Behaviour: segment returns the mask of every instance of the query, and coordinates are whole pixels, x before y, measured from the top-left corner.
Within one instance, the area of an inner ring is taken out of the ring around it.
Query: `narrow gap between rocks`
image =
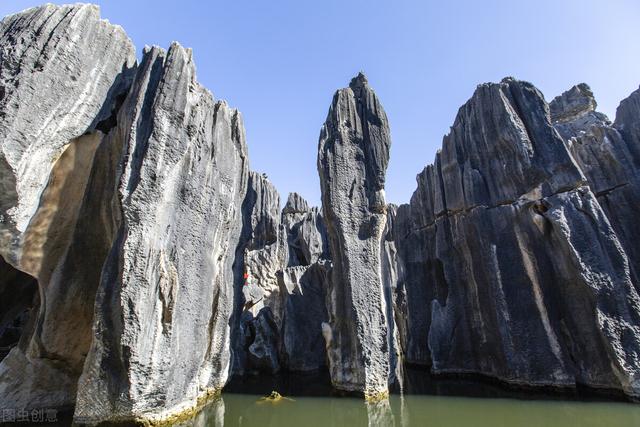
[[[37,288],[37,280],[33,277],[15,268],[8,263],[0,255],[0,362],[19,342],[21,336],[27,325],[32,312],[37,306],[38,291]]]

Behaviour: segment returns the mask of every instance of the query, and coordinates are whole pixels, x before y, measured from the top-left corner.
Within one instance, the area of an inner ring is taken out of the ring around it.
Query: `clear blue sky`
[[[124,27],[140,52],[145,44],[167,47],[173,39],[193,49],[199,80],[218,98],[225,99],[244,114],[252,169],[267,173],[285,199],[289,191],[298,191],[312,203],[319,204],[319,183],[316,168],[317,139],[335,89],[346,86],[352,76],[363,69],[382,102],[390,119],[393,142],[387,180],[387,200],[396,203],[407,202],[415,188],[415,175],[432,160],[459,107],[470,97],[477,84],[512,76],[535,83],[549,100],[578,82],[587,82],[593,89],[601,110],[612,118],[619,101],[640,85],[640,4],[639,0],[548,0],[388,1],[310,0],[271,1],[109,0],[100,2],[103,17]],[[1,0],[0,12],[3,16],[40,3],[32,0]]]

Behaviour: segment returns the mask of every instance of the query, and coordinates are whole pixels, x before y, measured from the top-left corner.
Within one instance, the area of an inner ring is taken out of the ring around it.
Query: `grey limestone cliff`
[[[228,377],[230,365],[230,318],[233,296],[233,260],[240,235],[241,205],[247,186],[248,166],[244,133],[241,116],[222,101],[215,101],[210,92],[198,84],[190,51],[174,43],[167,52],[158,48],[146,49],[130,93],[122,108],[116,132],[122,132],[124,144],[122,174],[111,205],[118,208],[119,224],[114,242],[103,267],[95,306],[94,337],[79,383],[75,419],[80,422],[137,419],[161,420],[197,405],[198,399],[220,391]]]
[[[264,175],[251,171],[249,181],[242,208],[243,214],[243,230],[240,245],[236,253],[236,290],[233,325],[234,373],[241,374],[253,370],[274,373],[280,370],[279,351],[279,332],[282,322],[282,296],[277,274],[283,263],[285,257],[280,226],[280,197],[278,192]]]
[[[434,373],[474,373],[524,385],[573,386],[578,383],[596,387],[620,389],[637,396],[640,371],[636,356],[640,353],[639,317],[640,300],[629,273],[629,260],[614,229],[560,135],[551,124],[549,110],[540,92],[528,83],[505,78],[501,83],[480,85],[471,99],[462,107],[433,164],[418,176],[418,187],[409,205],[399,209],[396,234],[406,271],[407,317],[407,358],[431,366]]]
[[[243,207],[244,222],[243,242],[237,256],[236,274],[242,278],[236,281],[236,298],[233,325],[234,373],[241,375],[250,372],[275,373],[282,370],[293,371],[317,371],[325,366],[325,352],[321,326],[327,319],[325,304],[327,273],[329,266],[326,233],[323,220],[318,208],[310,208],[305,200],[296,193],[291,193],[284,207],[280,212],[278,191],[262,174],[251,172],[248,188]]]
[[[101,262],[93,256],[100,256],[102,235],[85,253],[74,245],[75,236],[91,230],[84,238],[90,239],[93,232],[100,235],[100,217],[86,218],[88,205],[100,203],[99,198],[86,200],[87,191],[100,185],[91,173],[93,163],[105,147],[104,132],[108,131],[112,114],[126,92],[135,64],[134,47],[122,29],[100,19],[98,8],[92,5],[59,6],[47,5],[5,18],[0,25],[0,255],[14,268],[36,279],[39,287],[37,304],[33,310],[34,315],[20,342],[0,364],[0,401],[14,408],[25,408],[73,405],[76,393],[76,383],[91,342],[93,304]],[[17,287],[19,283],[2,285]]]
[[[282,344],[283,361],[287,369],[294,371],[316,371],[326,366],[325,342],[322,333],[322,324],[328,321],[327,309],[325,305],[331,263],[328,248],[327,232],[321,210],[316,207],[309,207],[307,202],[298,193],[291,193],[282,212],[282,222],[287,241],[288,260],[280,275],[281,286],[285,289],[286,296],[283,317]]]
[[[97,6],[79,4],[71,6],[42,6],[2,20],[2,94],[1,98],[2,166],[2,239],[0,247],[7,276],[0,280],[3,293],[15,295],[16,304],[2,314],[3,338],[24,312],[32,311],[18,344],[0,364],[0,394],[3,404],[18,408],[73,407],[76,422],[163,420],[196,406],[202,397],[219,392],[228,378],[230,363],[230,316],[234,291],[232,266],[241,228],[241,206],[247,187],[248,163],[241,116],[197,83],[191,52],[174,43],[168,52],[158,48],[146,48],[140,66],[135,65],[134,48],[121,28],[100,20]],[[27,273],[40,285],[39,299],[30,299],[30,279]],[[8,286],[24,286],[24,292],[10,292]]]
[[[383,289],[381,244],[387,217],[384,190],[385,175],[389,157],[390,133],[386,115],[376,95],[370,88],[364,75],[360,74],[351,81],[349,87],[336,92],[325,123],[321,130],[318,157],[318,170],[320,177],[323,209],[333,266],[329,284],[327,303],[329,321],[324,327],[331,378],[335,387],[351,391],[363,392],[366,396],[373,397],[387,394],[392,370],[390,363],[392,357],[388,342],[389,329],[385,293]]]
[[[640,229],[637,225],[633,215],[640,210],[640,159],[637,155],[638,141],[634,140],[633,129],[638,121],[640,111],[636,110],[635,119],[633,113],[627,113],[626,109],[633,105],[633,99],[638,96],[638,91],[621,102],[616,123],[611,123],[605,115],[596,111],[597,103],[589,87],[585,84],[579,84],[556,98],[550,103],[551,117],[554,126],[564,138],[571,153],[585,175],[591,189],[616,233],[628,258],[631,277],[636,289],[640,291],[640,244]]]

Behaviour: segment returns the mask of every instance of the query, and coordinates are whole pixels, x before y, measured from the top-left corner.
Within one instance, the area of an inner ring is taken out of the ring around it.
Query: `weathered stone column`
[[[329,323],[323,325],[331,376],[334,386],[340,389],[363,392],[368,399],[387,395],[390,370],[386,303],[383,290],[381,266],[381,242],[386,220],[386,207],[384,191],[385,175],[389,158],[390,134],[386,115],[363,73],[351,80],[349,87],[336,92],[325,123],[322,128],[319,142],[318,169],[320,175],[323,209],[328,231],[330,250],[333,264],[327,300]]]

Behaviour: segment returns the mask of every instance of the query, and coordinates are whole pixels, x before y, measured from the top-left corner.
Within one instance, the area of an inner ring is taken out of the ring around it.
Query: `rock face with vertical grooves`
[[[395,236],[395,223],[397,216],[398,206],[388,203],[386,220],[381,245],[381,271],[383,291],[386,303],[386,312],[388,328],[387,343],[390,354],[390,377],[396,390],[403,392],[404,388],[403,349],[402,343],[406,336],[406,294],[403,284],[405,275],[404,266],[401,261]]]
[[[119,119],[118,130],[124,135],[123,169],[112,205],[120,208],[120,219],[115,241],[104,264],[96,302],[94,325],[95,336],[79,382],[75,418],[80,423],[106,420],[161,419],[196,405],[198,398],[219,392],[226,382],[230,365],[230,332],[229,321],[233,299],[233,276],[232,265],[241,227],[241,204],[247,187],[248,167],[244,131],[240,115],[197,83],[190,50],[173,43],[168,52],[158,48],[147,49]]]
[[[310,265],[323,259],[329,259],[328,244],[325,225],[321,210],[316,207],[310,207],[305,199],[296,193],[291,193],[288,198],[287,202],[282,211],[282,223],[285,230],[287,242],[286,246],[288,255],[286,262],[286,267],[303,266]]]
[[[308,202],[296,193],[291,193],[282,212],[282,224],[286,238],[286,246],[288,255],[286,265],[280,273],[281,283],[285,295],[282,332],[282,362],[289,371],[318,371],[326,366],[326,350],[321,325],[329,320],[325,303],[331,266],[326,228],[320,209],[316,207],[309,207]]]
[[[578,383],[600,388],[615,388],[637,396],[639,390],[640,366],[636,355],[640,354],[640,299],[629,274],[629,260],[613,227],[559,134],[551,124],[548,107],[540,93],[528,83],[505,78],[501,83],[481,85],[462,108],[434,163],[418,176],[418,188],[397,222],[397,242],[407,247],[399,253],[407,265],[408,337],[410,357],[431,365],[435,373],[479,373],[515,384],[573,386]],[[410,305],[414,297],[431,310],[426,318]],[[583,105],[569,100],[563,105]],[[573,111],[592,108],[588,104]],[[410,277],[422,269],[421,277]],[[424,349],[426,329],[428,352]]]
[[[574,158],[587,178],[589,186],[597,198],[618,237],[629,260],[630,273],[637,290],[640,291],[640,244],[640,229],[635,222],[635,214],[640,208],[640,158],[637,154],[638,141],[634,139],[634,128],[639,120],[640,110],[630,114],[625,110],[633,106],[633,100],[639,96],[638,91],[621,102],[616,123],[612,124],[604,114],[596,111],[597,103],[589,87],[583,83],[572,88],[556,98],[550,104],[552,123],[564,138]]]
[[[329,321],[324,331],[327,342],[329,366],[333,385],[340,389],[363,392],[369,397],[387,393],[390,374],[390,352],[387,340],[389,330],[381,267],[381,244],[386,221],[386,206],[384,192],[385,173],[389,158],[390,136],[386,115],[375,94],[370,88],[364,75],[360,74],[351,81],[349,87],[336,92],[320,136],[318,161],[324,216],[328,232],[330,252],[333,264],[328,297]]]
[[[53,168],[73,140],[88,132],[102,129],[117,101],[118,80],[135,62],[134,47],[122,29],[100,19],[98,6],[92,5],[57,6],[47,5],[4,18],[0,26],[0,219],[0,254],[13,265],[34,276],[38,276],[46,261],[47,247],[53,237],[64,238],[64,236],[49,236],[46,231],[59,228],[53,207],[42,206],[41,199],[46,187],[51,184]],[[76,154],[75,163],[85,160]]]
[[[615,128],[622,134],[625,140],[635,162],[634,165],[637,171],[640,166],[640,121],[638,118],[640,114],[640,88],[622,101],[617,109],[614,124]]]
[[[250,178],[250,183],[246,201],[251,200],[252,208],[249,218],[251,234],[244,255],[244,272],[246,276],[242,289],[244,297],[244,303],[249,311],[255,316],[263,307],[270,307],[275,316],[279,325],[282,299],[278,283],[277,272],[282,266],[284,259],[280,222],[280,199],[278,191],[267,178],[252,171]]]
[[[264,175],[251,172],[246,196],[243,204],[244,226],[241,248],[236,258],[237,275],[243,278],[236,283],[236,300],[233,324],[234,374],[241,375],[251,372],[271,374],[281,371],[317,371],[326,365],[325,347],[321,326],[327,319],[325,304],[327,273],[329,267],[326,231],[319,208],[310,208],[305,200],[296,193],[290,194],[286,204],[280,212],[278,192]]]
[[[39,296],[32,318],[17,347],[0,364],[0,401],[13,408],[57,407],[74,405],[77,383],[91,341],[93,304],[104,248],[102,244],[109,234],[101,226],[102,219],[92,207],[101,204],[99,186],[113,186],[108,177],[92,174],[92,167],[107,149],[104,135],[112,125],[113,114],[126,94],[135,62],[134,47],[122,29],[100,19],[97,5],[59,6],[47,5],[5,18],[0,24],[0,255],[12,266],[36,279],[39,286]],[[13,295],[28,293],[31,280],[25,278],[25,283],[9,282],[0,284],[16,288],[23,285],[25,289],[2,290]],[[77,242],[76,236],[83,236],[85,245]]]
[[[236,284],[232,345],[234,349],[234,373],[241,374],[254,370],[274,373],[280,370],[279,351],[279,332],[282,322],[282,295],[278,280],[277,272],[281,267],[285,257],[280,226],[280,195],[273,185],[264,175],[251,171],[249,177],[249,182],[243,204],[243,229],[240,247],[236,255]]]

